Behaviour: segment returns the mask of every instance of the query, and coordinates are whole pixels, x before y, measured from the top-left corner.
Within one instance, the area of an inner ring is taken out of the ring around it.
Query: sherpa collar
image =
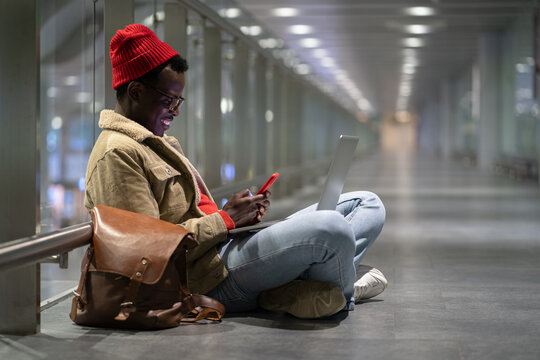
[[[213,201],[211,196],[199,173],[195,168],[183,154],[181,147],[177,139],[171,136],[164,135],[163,137],[159,137],[154,134],[143,126],[136,122],[124,116],[119,114],[112,110],[102,110],[100,114],[99,127],[101,128],[120,132],[141,143],[148,138],[152,138],[161,142],[184,163],[188,168],[191,173],[194,182],[197,186],[196,197],[197,204],[200,200],[200,191],[202,191]]]
[[[100,119],[98,124],[100,128],[104,129],[108,129],[120,132],[125,134],[140,143],[144,141],[147,138],[151,137],[155,137],[155,135],[143,126],[136,122],[124,116],[119,114],[112,110],[102,110],[100,115]]]

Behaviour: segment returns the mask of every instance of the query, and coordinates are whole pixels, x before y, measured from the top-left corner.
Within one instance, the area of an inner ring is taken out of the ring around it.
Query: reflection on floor
[[[264,312],[229,315],[221,324],[191,325],[158,332],[135,332],[76,327],[68,318],[69,300],[42,312],[42,334],[24,337],[0,336],[0,359],[37,359],[50,357],[57,359],[180,359],[360,359],[538,359],[540,355],[540,194],[538,184],[514,182],[456,164],[425,156],[402,154],[398,155],[381,154],[368,156],[354,164],[345,190],[364,189],[378,193],[386,204],[387,222],[379,239],[369,251],[365,262],[382,270],[390,282],[388,289],[380,296],[357,306],[354,312],[316,321],[306,321]],[[295,199],[274,204],[274,216],[318,200],[315,193],[299,192]]]

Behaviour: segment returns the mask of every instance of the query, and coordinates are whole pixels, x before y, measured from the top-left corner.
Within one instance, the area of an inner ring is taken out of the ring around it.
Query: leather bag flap
[[[115,273],[131,278],[135,276],[141,267],[141,263],[145,265],[141,281],[146,284],[154,284],[161,278],[170,259],[177,249],[186,250],[194,248],[198,243],[190,232],[183,227],[145,215],[102,205],[98,205],[91,210],[94,231],[93,240],[95,267],[97,271]]]

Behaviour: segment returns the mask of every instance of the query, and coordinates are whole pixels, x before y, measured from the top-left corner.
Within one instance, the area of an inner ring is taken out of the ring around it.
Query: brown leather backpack
[[[224,305],[213,299],[205,296],[190,293],[187,282],[186,252],[198,245],[192,234],[182,227],[148,216],[106,206],[98,205],[91,212],[93,223],[93,238],[82,264],[81,278],[72,303],[70,318],[79,325],[137,329],[159,329],[177,326],[182,322],[191,322],[203,319],[220,321],[225,311]]]

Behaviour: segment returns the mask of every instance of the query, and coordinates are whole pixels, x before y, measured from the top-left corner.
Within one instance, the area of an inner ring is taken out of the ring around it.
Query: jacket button
[[[169,168],[166,168],[165,170],[168,175],[171,175],[172,172],[171,171]]]

